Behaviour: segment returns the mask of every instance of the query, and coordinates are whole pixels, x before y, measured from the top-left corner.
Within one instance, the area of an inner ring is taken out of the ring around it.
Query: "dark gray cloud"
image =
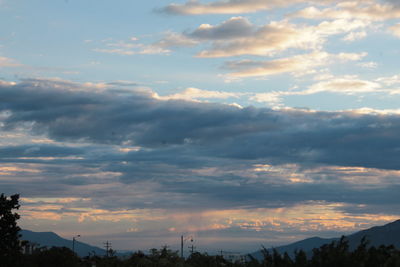
[[[9,116],[3,122],[2,130],[10,130],[24,123],[31,123],[33,132],[43,133],[56,140],[82,141],[100,144],[129,144],[151,149],[146,153],[132,153],[132,157],[163,157],[162,161],[174,153],[178,159],[185,161],[178,153],[184,153],[187,157],[186,163],[193,162],[196,157],[231,158],[252,160],[263,159],[278,163],[325,164],[393,169],[399,169],[400,147],[396,145],[400,140],[400,115],[390,115],[357,114],[349,112],[312,112],[301,110],[277,111],[268,109],[249,107],[242,109],[228,105],[179,101],[164,101],[153,98],[149,92],[134,92],[96,91],[70,84],[61,84],[49,81],[25,81],[12,86],[0,86],[0,110],[9,112]]]
[[[340,210],[357,213],[375,213],[379,207],[386,207],[388,213],[395,214],[393,207],[398,207],[399,171],[400,115],[359,114],[352,112],[313,112],[305,110],[273,110],[262,108],[248,107],[243,109],[228,105],[182,101],[178,100],[168,101],[157,99],[148,91],[107,90],[66,82],[39,80],[26,80],[14,85],[0,85],[1,131],[12,133],[13,129],[23,126],[30,134],[40,133],[54,140],[55,144],[32,144],[0,147],[0,161],[7,166],[18,166],[18,170],[11,169],[9,174],[3,174],[0,183],[2,190],[7,193],[19,192],[25,196],[70,197],[91,197],[93,207],[113,210],[124,208],[177,208],[191,210],[210,208],[267,208],[286,207],[309,202],[346,203]],[[359,174],[338,170],[336,166],[353,166],[375,168],[373,172]],[[254,171],[255,166],[265,164],[275,166],[279,170]],[[295,174],[308,181],[293,183],[287,179]],[[133,146],[139,147],[129,152],[119,149]],[[392,170],[384,174],[384,170]]]
[[[200,196],[199,202],[207,200],[209,206],[212,202],[214,207],[227,208],[237,207],[246,208],[271,208],[286,207],[310,201],[334,203],[346,203],[353,206],[356,205],[366,204],[363,208],[364,212],[369,211],[369,205],[386,206],[391,205],[392,209],[387,209],[394,213],[393,206],[400,204],[400,201],[396,200],[397,193],[400,188],[399,184],[388,187],[364,189],[353,186],[339,181],[319,183],[315,180],[314,183],[280,184],[269,181],[250,182],[242,177],[224,176],[226,177],[219,177],[217,182],[210,179],[193,179],[191,182],[167,181],[163,183],[163,187],[166,191],[183,193],[184,195]],[[352,209],[350,207],[340,207],[339,209]],[[236,180],[236,184],[231,183]]]
[[[6,146],[0,147],[0,159],[14,158],[37,157],[58,157],[77,156],[81,155],[85,153],[85,148],[76,148],[63,146],[53,145],[34,145],[28,144],[30,145]]]

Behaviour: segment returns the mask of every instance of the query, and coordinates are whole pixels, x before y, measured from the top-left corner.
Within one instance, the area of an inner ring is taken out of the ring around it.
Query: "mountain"
[[[397,248],[400,248],[400,219],[391,223],[387,224],[383,226],[378,226],[370,228],[366,230],[363,230],[348,236],[349,244],[352,249],[356,248],[360,242],[361,239],[365,236],[369,240],[371,245],[376,247],[380,245],[393,245]]]
[[[72,248],[72,240],[65,239],[52,232],[35,232],[27,230],[21,230],[20,233],[23,236],[19,239],[28,241],[31,243],[36,243],[39,248],[44,246],[49,247],[63,247]],[[93,251],[97,255],[106,255],[106,250],[98,247],[92,246],[88,244],[75,240],[75,252],[81,257],[88,256],[89,254],[93,254]]]
[[[381,245],[393,245],[397,248],[400,248],[400,219],[391,223],[387,224],[383,226],[378,226],[363,230],[347,236],[346,237],[349,242],[350,250],[355,249],[360,243],[361,239],[365,236],[371,246],[377,247]],[[312,249],[321,247],[322,245],[331,243],[340,239],[340,237],[334,238],[325,238],[314,237],[306,239],[287,245],[274,248],[282,254],[286,252],[291,256],[293,256],[295,250],[301,250],[305,251],[307,255],[312,255]],[[263,255],[261,251],[258,251],[250,254],[257,259],[262,259]],[[270,248],[269,251],[273,251]]]

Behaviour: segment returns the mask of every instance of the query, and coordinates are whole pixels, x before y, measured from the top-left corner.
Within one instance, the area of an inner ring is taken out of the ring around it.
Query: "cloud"
[[[88,89],[79,90],[79,85],[67,84],[76,90],[65,90],[64,83],[31,80],[12,85],[0,85],[0,97],[5,100],[0,106],[1,110],[11,114],[3,120],[3,130],[10,131],[19,125],[30,122],[32,133],[47,134],[52,140],[133,146],[151,149],[156,149],[157,154],[142,151],[129,153],[135,158],[145,156],[153,161],[159,157],[162,163],[172,153],[180,153],[185,159],[186,164],[202,164],[195,157],[211,156],[223,159],[260,159],[284,162],[319,163],[397,169],[397,149],[391,145],[397,140],[398,115],[372,115],[349,112],[338,113],[312,112],[299,110],[287,111],[275,111],[267,109],[243,108],[219,104],[190,102],[179,100],[159,100],[154,93],[144,91],[131,91],[120,93],[113,91],[92,91]],[[324,90],[350,93],[349,87],[353,87],[353,92],[369,91],[378,88],[375,83],[358,80],[345,79],[319,83],[310,89],[309,94]],[[380,158],[373,157],[379,150]],[[189,156],[193,153],[197,154],[194,158]],[[175,158],[177,165],[181,158]],[[377,145],[372,147],[371,142]]]
[[[353,94],[369,92],[375,92],[382,87],[377,83],[363,80],[347,78],[338,78],[340,79],[335,79],[318,83],[313,85],[307,90],[302,93],[305,94],[312,94],[320,92],[333,92],[349,94]]]
[[[210,39],[213,41],[211,49],[201,51],[197,56],[200,57],[228,57],[242,55],[264,55],[262,56],[272,55],[278,52],[283,51],[289,48],[295,48],[316,47],[318,40],[316,40],[315,36],[309,36],[313,33],[306,30],[298,30],[295,25],[284,22],[271,22],[270,24],[260,27],[252,26],[255,28],[251,31],[237,33],[234,35],[232,33],[223,36],[230,36],[224,40],[221,36],[216,39]],[[207,29],[202,29],[203,36],[207,35],[211,38],[215,29],[211,27]],[[195,36],[199,36],[199,28],[190,35]],[[214,27],[220,30],[224,28],[222,25]]]
[[[283,5],[281,1],[277,1],[275,0],[266,2],[261,0],[239,0],[217,1],[206,4],[203,4],[195,0],[191,0],[183,4],[171,4],[159,10],[170,14],[189,15],[212,14],[228,14],[243,13],[254,12],[258,10],[268,9],[275,6],[281,6]]]
[[[187,36],[172,32],[167,32],[166,34],[165,32],[163,39],[162,39],[154,44],[155,47],[158,47],[166,49],[177,47],[189,47],[197,45],[199,42],[191,38],[187,37]]]
[[[395,25],[390,27],[389,29],[391,33],[397,37],[400,37],[400,22],[399,24],[395,24]]]
[[[394,86],[400,85],[400,75],[392,75],[394,76],[385,77],[381,77],[377,79],[376,78],[376,82],[378,82],[382,83],[387,86],[391,86],[396,85]]]
[[[284,2],[277,0],[264,1],[262,0],[238,0],[216,1],[208,3],[202,3],[196,0],[190,0],[183,4],[176,4],[174,3],[167,6],[158,10],[169,14],[182,15],[190,15],[213,14],[231,14],[250,13],[258,11],[263,10],[271,9],[279,7],[286,7],[291,6],[295,4],[306,2],[326,3],[333,2],[328,0],[312,1],[296,0],[288,2]]]
[[[288,58],[283,58],[267,61],[255,61],[251,60],[231,61],[225,63],[224,68],[233,71],[227,75],[237,77],[244,77],[267,76],[285,73],[292,73],[298,75],[306,74],[312,72],[314,68],[331,64],[339,60],[343,62],[350,61],[357,61],[366,56],[366,53],[342,53],[335,55],[317,51],[309,54],[298,55]]]
[[[357,76],[353,76],[335,77],[329,75],[316,80],[322,80],[319,82],[311,85],[308,89],[302,90],[278,91],[254,94],[250,99],[259,102],[264,102],[276,107],[283,107],[282,102],[284,97],[292,96],[311,95],[324,92],[339,94],[354,95],[362,95],[374,93],[393,94],[398,94],[399,90],[396,86],[400,83],[397,75],[390,77],[383,77],[376,79],[373,81],[359,79]],[[361,54],[349,55],[338,55],[338,59],[342,58],[352,60],[360,59],[365,55]],[[366,113],[375,112],[371,109],[366,109]],[[397,113],[396,111],[388,113]],[[370,67],[369,65],[364,67]]]
[[[117,88],[118,84],[75,83],[57,80],[31,79],[13,83],[0,82],[0,115],[1,133],[13,133],[17,129],[31,135],[40,134],[40,139],[51,137],[52,143],[34,143],[0,146],[0,185],[4,193],[18,192],[23,196],[22,223],[26,227],[40,220],[43,227],[54,224],[61,229],[67,224],[74,223],[94,234],[102,232],[108,224],[121,233],[131,228],[133,237],[144,238],[189,231],[218,236],[229,236],[238,242],[254,235],[274,233],[278,236],[279,231],[299,232],[300,227],[305,235],[321,229],[328,231],[352,230],[366,222],[388,221],[398,216],[400,163],[399,147],[400,111],[363,110],[328,112],[294,109],[275,110],[251,107],[238,108],[230,105],[191,101],[196,98],[233,97],[227,92],[189,88],[175,95],[164,98],[149,90]],[[368,83],[354,77],[333,78],[326,90],[347,93],[345,86],[368,87]],[[394,76],[381,78],[377,84],[396,84],[398,79]],[[285,238],[291,241],[289,233]]]
[[[200,25],[197,29],[188,35],[189,36],[200,39],[211,40],[224,39],[241,38],[249,36],[253,33],[255,29],[254,25],[250,23],[248,19],[241,17],[233,17],[228,20],[223,22],[219,25],[214,26],[209,24],[204,24]]]
[[[17,146],[0,147],[0,159],[18,158],[23,157],[21,158],[32,157],[61,157],[82,155],[84,152],[84,148],[75,148],[62,146],[52,145],[21,145]]]
[[[137,38],[132,38],[128,41],[119,41],[113,42],[109,39],[105,44],[105,48],[94,48],[93,51],[103,53],[123,55],[129,55],[127,56],[142,54],[142,55],[157,54],[166,54],[170,52],[169,50],[165,49],[159,45],[155,45],[139,43]]]
[[[18,67],[23,65],[21,64],[14,59],[6,57],[4,57],[0,56],[0,67]]]
[[[106,84],[110,86],[121,87],[136,87],[140,85],[141,84],[133,81],[117,80],[117,81],[109,82]]]
[[[374,62],[362,62],[358,64],[360,66],[364,68],[374,69],[378,67],[378,63]]]
[[[380,3],[376,1],[345,1],[339,3],[334,7],[330,7],[319,9],[313,6],[310,6],[294,13],[289,16],[292,17],[298,17],[310,19],[356,19],[368,21],[384,21],[384,20],[400,18],[400,7],[391,3]]]
[[[190,0],[183,4],[178,4],[174,3],[157,10],[168,14],[181,15],[223,14],[238,14],[249,13],[277,8],[283,8],[301,4],[314,4],[320,6],[330,6],[325,8],[320,9],[314,6],[309,6],[290,15],[290,17],[300,17],[312,19],[340,18],[349,19],[357,19],[378,21],[396,18],[400,18],[400,10],[397,1],[393,0],[386,1],[364,0],[343,1],[327,0],[320,1],[308,0],[296,0],[288,2],[284,2],[277,0],[270,1],[254,0],[238,0],[214,1],[207,3],[202,3],[196,0]],[[331,4],[337,4],[333,8]]]
[[[294,56],[296,57],[280,59],[269,61],[256,61],[248,60],[234,61],[226,62],[224,67],[229,70],[234,71],[228,75],[236,77],[245,77],[264,76],[275,75],[290,72],[295,72],[304,71],[312,67],[320,65],[324,61],[318,60],[312,61],[305,61],[303,56]],[[326,54],[321,54],[320,59],[326,58]],[[318,58],[313,56],[311,57],[316,59]]]
[[[159,99],[168,100],[175,100],[179,99],[186,100],[210,99],[221,99],[234,98],[238,98],[238,97],[243,94],[237,93],[218,91],[214,91],[204,90],[196,88],[188,88],[183,91],[179,93],[174,94],[165,96],[158,96]]]
[[[267,103],[271,106],[274,107],[278,107],[283,106],[282,101],[282,97],[286,94],[283,92],[279,92],[281,91],[275,92],[276,91],[272,92],[262,93],[257,93],[250,97],[250,100],[262,103]]]
[[[187,31],[181,34],[173,34],[175,42],[170,40],[169,34],[155,45],[162,45],[162,49],[167,49],[168,45],[175,46],[191,46],[204,43],[210,43],[210,47],[199,52],[196,57],[214,58],[217,57],[228,57],[246,55],[271,56],[289,49],[293,49],[312,50],[321,49],[327,37],[350,32],[362,29],[369,25],[361,20],[352,20],[340,19],[332,21],[324,21],[317,25],[295,25],[285,20],[281,21],[273,21],[268,24],[261,26],[253,25],[247,18],[241,17],[233,17],[217,25],[203,24],[193,31]]]
[[[123,40],[108,40],[100,44],[87,43],[98,52],[125,55],[148,54],[169,54],[175,48],[197,50],[197,57],[234,57],[223,65],[230,78],[261,77],[291,73],[301,85],[284,92],[265,87],[265,92],[237,93],[239,87],[253,85],[235,84],[232,92],[226,88],[188,87],[169,93],[142,88],[139,82],[123,81],[95,83],[79,83],[56,79],[29,79],[16,82],[0,81],[0,188],[7,194],[18,192],[25,196],[22,220],[27,228],[40,222],[46,227],[64,228],[67,222],[89,232],[111,229],[115,232],[129,231],[129,237],[158,239],[165,236],[174,243],[178,232],[195,231],[205,236],[252,242],[265,239],[287,241],[300,232],[304,235],[319,231],[349,231],[370,224],[384,222],[398,218],[400,164],[400,111],[366,109],[330,112],[283,108],[270,109],[251,106],[240,107],[210,102],[213,98],[225,103],[243,97],[241,104],[253,101],[268,102],[278,107],[284,98],[294,96],[332,96],[338,94],[374,97],[399,93],[400,78],[396,75],[370,79],[360,76],[327,76],[329,71],[322,69],[335,64],[358,67],[375,67],[365,52],[341,53],[340,47],[366,37],[375,26],[387,18],[396,18],[397,7],[364,1],[356,7],[348,2],[324,1],[303,14],[318,21],[280,17],[290,9],[282,9],[268,16],[279,21],[264,21],[241,17],[242,12],[252,12],[297,4],[294,8],[304,8],[306,1],[207,1],[203,0],[169,5],[163,12],[184,14],[239,13],[233,17],[225,16],[224,20],[200,24],[180,32],[166,31],[160,41],[152,43],[134,38]],[[20,66],[14,59],[1,57],[0,67]],[[394,24],[389,30],[397,36],[398,25]],[[359,43],[353,43],[351,49],[360,48]],[[380,76],[366,69],[367,75]]]
[[[343,39],[345,41],[351,42],[365,38],[367,35],[368,34],[364,31],[359,31],[361,32],[352,32],[345,36]]]
[[[312,95],[320,93],[328,93],[359,96],[360,97],[378,95],[400,95],[400,90],[398,86],[399,83],[389,77],[377,79],[373,81],[359,79],[358,77],[331,77],[328,79],[321,79],[324,81],[311,85],[308,89],[302,90],[276,91],[252,94],[249,99],[257,102],[264,103],[274,108],[283,108],[285,107],[283,103],[285,98],[293,96],[301,96]],[[387,109],[377,110],[369,108],[361,108],[356,110],[357,113],[374,114],[382,114],[386,115],[391,114],[397,114],[400,112],[396,109]]]

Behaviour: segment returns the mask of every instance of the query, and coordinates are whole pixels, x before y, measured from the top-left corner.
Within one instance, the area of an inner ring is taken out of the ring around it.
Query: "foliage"
[[[196,253],[191,254],[189,258],[186,261],[186,266],[200,267],[205,266],[213,267],[224,266],[228,266],[231,264],[221,256],[211,256],[206,253],[203,254],[198,252],[194,252]]]
[[[36,250],[30,255],[24,255],[24,267],[55,267],[53,266],[62,267],[77,267],[81,266],[80,262],[81,262],[80,258],[68,248],[64,247],[53,247],[49,249],[44,248]]]
[[[18,194],[13,195],[9,198],[2,194],[0,196],[0,261],[3,266],[15,266],[20,258],[21,250],[21,244],[19,240],[20,235],[19,234],[20,229],[17,225],[17,221],[20,217],[17,213],[13,213],[13,210],[18,209],[20,207],[18,199],[20,198]]]
[[[327,244],[313,250],[312,254],[308,259],[306,254],[303,250],[295,251],[293,258],[286,253],[280,254],[275,248],[271,251],[263,248],[263,260],[259,261],[249,256],[247,262],[231,262],[225,259],[221,256],[215,256],[197,252],[193,253],[186,259],[180,258],[178,252],[170,250],[166,247],[159,249],[152,249],[147,254],[140,251],[133,253],[129,258],[121,259],[115,256],[105,257],[101,257],[93,255],[81,259],[68,248],[42,248],[37,250],[31,255],[25,255],[21,258],[24,260],[22,265],[13,265],[16,267],[46,267],[50,266],[65,267],[89,267],[93,266],[100,267],[188,267],[328,267],[332,266],[339,267],[400,267],[400,251],[392,246],[381,246],[377,248],[372,246],[368,246],[368,242],[364,238],[358,247],[352,251],[349,250],[348,242],[344,237],[338,241]]]

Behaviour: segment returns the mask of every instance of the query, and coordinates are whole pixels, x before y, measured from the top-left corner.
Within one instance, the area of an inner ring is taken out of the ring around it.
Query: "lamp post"
[[[193,242],[193,238],[192,236],[186,237],[185,238],[182,234],[181,236],[181,256],[182,260],[184,258],[183,255],[183,248],[184,242],[188,240],[190,237],[190,241]]]
[[[72,250],[74,254],[75,252],[75,242],[76,238],[80,237],[80,235],[77,235],[73,237],[72,244]]]

